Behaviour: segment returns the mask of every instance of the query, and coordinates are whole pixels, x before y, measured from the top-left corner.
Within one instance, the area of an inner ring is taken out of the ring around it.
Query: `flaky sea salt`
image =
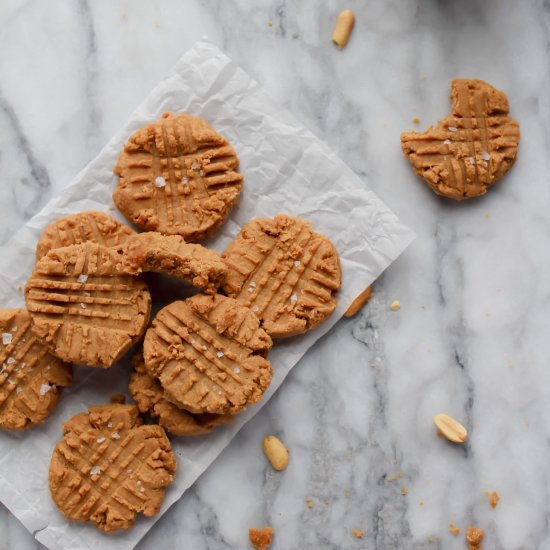
[[[257,305],[253,305],[251,308],[252,311],[254,312],[258,312],[259,310],[259,306]]]
[[[106,439],[105,437],[104,437],[101,437],[97,438],[97,443],[102,443],[107,440]]]
[[[472,165],[476,164],[475,163],[475,158],[473,157],[469,157],[469,163]]]
[[[295,260],[294,262],[294,266],[297,267],[299,267],[301,265],[301,261],[299,260]]]
[[[99,466],[95,466],[91,468],[90,473],[91,476],[98,475],[101,473],[101,469]]]
[[[10,333],[2,333],[2,340],[4,345],[7,345],[11,343],[12,341],[12,334]]]
[[[80,303],[80,307],[83,309],[86,309],[87,307],[85,303]]]
[[[206,345],[203,345],[202,348],[203,350],[207,350],[208,349]]]
[[[234,373],[237,374],[238,374],[242,371],[241,370],[239,367],[235,367],[234,369]]]
[[[196,160],[193,160],[192,167],[192,169],[196,169],[198,166]]]
[[[445,139],[443,143],[447,145],[450,145],[451,143],[452,142],[448,139]]]
[[[191,344],[193,345],[197,342],[196,341],[193,337],[191,340]]]
[[[119,433],[117,432],[113,432],[111,436],[113,440],[119,440],[121,437]]]
[[[52,388],[49,384],[41,384],[39,392],[41,396],[42,396],[49,392]]]
[[[22,388],[18,386],[15,391],[17,395],[18,394],[21,393],[22,389]]]
[[[162,176],[158,176],[155,180],[155,186],[159,188],[162,188],[166,186],[166,182],[165,180]]]
[[[484,151],[482,151],[481,154],[482,159],[486,161],[489,161],[490,159],[490,154],[488,152]]]
[[[453,132],[457,132],[457,128],[453,126],[449,126],[448,129],[449,131]]]
[[[7,362],[8,365],[13,364],[17,361],[12,357],[8,357]]]
[[[189,179],[186,177],[182,177],[181,182],[181,183],[185,185],[189,183]]]
[[[205,171],[201,170],[200,169],[199,174],[201,177],[204,176],[204,172]]]
[[[291,295],[290,300],[290,301],[295,302],[297,302],[298,298],[297,294],[295,293]]]
[[[483,163],[483,167],[487,168],[488,166],[488,162],[484,160]]]
[[[224,356],[224,352],[220,351],[219,350],[216,354],[218,358],[220,358]]]
[[[86,274],[82,274],[78,276],[78,282],[81,283],[86,283],[88,279],[88,275]]]
[[[15,327],[12,327],[11,331],[14,332],[18,331],[17,330],[17,326],[13,326]]]
[[[257,283],[253,281],[252,282],[251,280],[250,285],[252,288],[256,288],[257,287]]]
[[[112,422],[108,422],[107,426],[108,428],[112,428],[113,426]]]

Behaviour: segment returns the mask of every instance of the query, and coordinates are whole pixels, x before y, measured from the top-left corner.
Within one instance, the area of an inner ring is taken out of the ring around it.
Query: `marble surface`
[[[373,299],[357,318],[341,321],[294,370],[277,393],[197,483],[155,526],[137,548],[246,549],[248,527],[272,525],[276,531],[274,550],[323,549],[465,548],[464,527],[474,524],[487,530],[485,549],[550,549],[550,422],[549,318],[550,226],[547,215],[550,198],[548,148],[550,144],[550,7],[547,1],[465,0],[351,0],[345,5],[336,1],[161,0],[38,1],[2,0],[0,12],[0,244],[4,242],[94,156],[132,110],[186,49],[205,33],[256,78],[281,103],[326,141],[418,235],[417,240],[377,283]],[[458,205],[435,197],[413,174],[399,148],[399,134],[419,116],[423,128],[448,112],[449,80],[456,76],[481,77],[507,92],[523,134],[518,162],[508,176],[485,197]],[[0,550],[28,550],[41,547],[7,510],[0,509]],[[467,445],[454,447],[436,436],[431,417],[443,411],[464,422],[472,434]],[[277,474],[265,463],[260,441],[268,433],[278,434],[292,452],[287,471]],[[358,16],[355,31],[346,50],[338,52],[329,41],[334,18],[342,7],[351,7]],[[488,505],[484,492],[497,491],[502,498],[495,510]],[[462,530],[458,537],[448,531],[451,521]],[[396,313],[388,308],[395,298],[403,305]],[[352,537],[352,528],[366,532],[363,540]]]

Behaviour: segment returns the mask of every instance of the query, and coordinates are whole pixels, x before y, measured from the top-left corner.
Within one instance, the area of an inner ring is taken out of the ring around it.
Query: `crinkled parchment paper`
[[[244,176],[244,187],[240,203],[220,232],[209,244],[221,252],[246,221],[254,217],[270,217],[282,211],[310,220],[314,228],[330,237],[340,252],[344,278],[338,309],[325,324],[304,336],[287,340],[276,345],[270,355],[274,370],[273,382],[260,403],[238,416],[232,425],[220,428],[206,437],[172,440],[178,459],[178,475],[167,493],[161,514],[184,493],[221,452],[239,430],[269,399],[306,351],[337,322],[356,295],[377,278],[411,242],[412,234],[357,176],[322,142],[295,120],[293,116],[272,101],[262,87],[210,42],[202,40],[177,63],[170,76],[157,86],[95,159],[73,180],[60,196],[52,200],[2,248],[0,258],[0,302],[4,307],[23,305],[23,295],[17,287],[25,282],[33,267],[35,245],[44,226],[58,216],[89,209],[104,210],[122,219],[113,209],[111,194],[116,182],[112,169],[123,144],[134,131],[167,111],[186,112],[202,116],[233,143],[241,162],[240,170]],[[126,363],[104,371],[80,367],[75,369],[75,383],[65,394],[57,410],[44,425],[23,433],[0,433],[0,499],[39,541],[51,549],[132,549],[159,518],[139,518],[132,530],[114,535],[100,534],[93,526],[66,522],[50,500],[48,485],[48,468],[53,446],[61,437],[60,424],[89,405],[105,403],[113,393],[126,391],[129,373]]]

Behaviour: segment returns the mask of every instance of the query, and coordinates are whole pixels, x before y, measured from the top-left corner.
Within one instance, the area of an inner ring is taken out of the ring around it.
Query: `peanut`
[[[344,317],[348,318],[354,316],[372,296],[372,288],[373,287],[369,286],[354,299],[352,303],[349,307],[344,314]]]
[[[345,47],[351,34],[355,21],[355,17],[352,11],[348,9],[341,12],[338,17],[335,26],[332,37],[333,43],[340,49]]]
[[[269,435],[263,441],[263,451],[274,469],[280,471],[284,470],[288,466],[289,458],[289,452],[280,440],[275,435]]]
[[[440,433],[450,441],[456,443],[462,443],[466,441],[468,435],[465,427],[451,417],[445,414],[437,414],[434,418],[434,422]]]

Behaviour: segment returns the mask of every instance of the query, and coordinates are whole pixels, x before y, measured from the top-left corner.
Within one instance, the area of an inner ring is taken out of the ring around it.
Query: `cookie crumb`
[[[419,506],[422,507],[424,506],[424,501],[420,500],[422,501],[419,501]]]
[[[469,550],[481,550],[482,547],[481,544],[485,535],[485,530],[477,528],[473,526],[469,526],[466,531],[466,540],[468,544]]]
[[[363,539],[365,535],[364,531],[357,529],[353,529],[351,532],[351,534],[355,537],[359,539]]]
[[[125,404],[126,402],[126,397],[124,394],[118,393],[119,394],[115,394],[110,397],[110,402],[114,404]]]
[[[396,311],[400,310],[401,306],[399,300],[395,300],[391,302],[390,308],[392,311]]]
[[[314,505],[313,499],[309,497],[307,498],[306,499],[306,506],[311,509]]]
[[[254,549],[259,550],[267,550],[271,544],[273,539],[273,530],[270,526],[266,528],[259,529],[251,528],[249,530],[249,539],[251,544]]]
[[[408,494],[408,489],[406,487],[402,487],[401,490],[402,495],[405,496]]]
[[[454,525],[455,524],[451,522],[449,525],[448,529],[452,534],[456,536],[460,534],[460,529]]]
[[[419,124],[421,121],[419,117],[414,117],[412,120],[413,123],[415,124]]]
[[[346,498],[349,498],[350,496],[350,491],[348,490],[344,490],[343,493]]]
[[[485,495],[488,497],[489,503],[492,509],[496,508],[500,499],[500,497],[497,492],[493,491],[492,493],[485,492]]]
[[[393,481],[397,479],[402,476],[402,472],[401,471],[397,471],[396,473],[390,476],[386,477],[386,481],[389,482]]]

